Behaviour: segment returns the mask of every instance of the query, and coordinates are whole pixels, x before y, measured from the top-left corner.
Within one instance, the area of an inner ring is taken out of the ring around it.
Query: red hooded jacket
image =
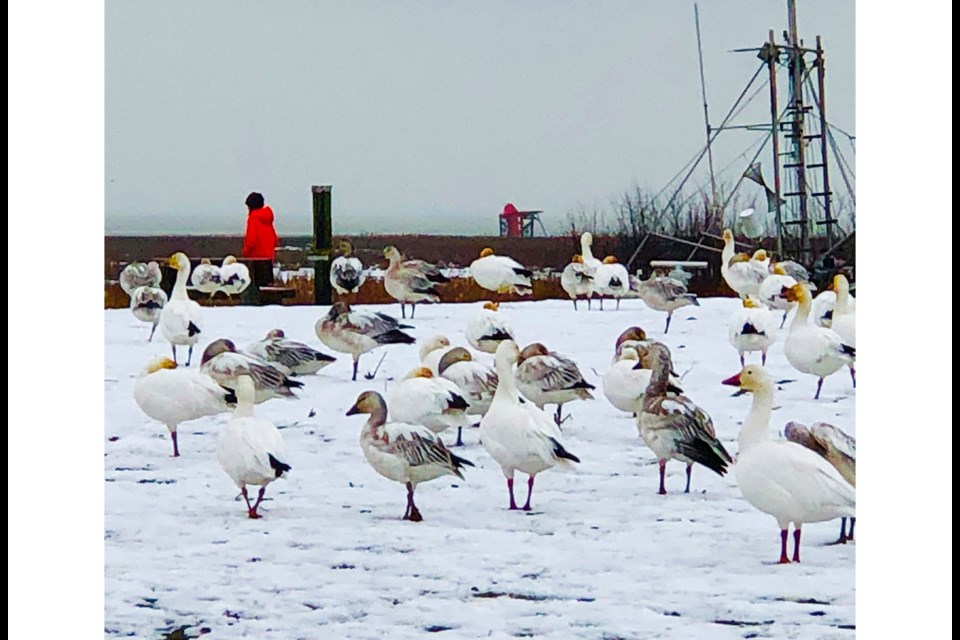
[[[272,209],[268,205],[262,208],[249,211],[243,249],[243,256],[247,258],[265,258],[273,260],[275,256],[275,248],[277,244],[278,238],[273,226],[274,216]]]

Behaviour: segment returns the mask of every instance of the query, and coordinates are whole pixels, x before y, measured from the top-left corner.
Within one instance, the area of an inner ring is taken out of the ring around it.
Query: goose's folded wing
[[[321,359],[322,354],[305,344],[290,340],[278,340],[268,343],[264,348],[269,360],[275,361],[289,369],[293,369],[299,365],[314,362]]]
[[[538,386],[545,391],[569,389],[584,386],[584,381],[581,373],[574,362],[568,359],[551,355],[549,356],[536,356],[525,361],[517,370],[517,379],[525,383]]]

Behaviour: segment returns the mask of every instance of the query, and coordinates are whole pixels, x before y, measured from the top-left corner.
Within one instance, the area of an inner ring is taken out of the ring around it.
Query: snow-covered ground
[[[181,457],[173,459],[167,430],[141,413],[132,396],[136,374],[151,357],[170,353],[159,331],[152,344],[145,341],[149,331],[126,310],[106,310],[105,453],[106,636],[158,637],[186,625],[187,637],[280,639],[347,638],[504,638],[853,638],[855,619],[855,545],[825,546],[839,535],[839,521],[804,526],[802,563],[778,566],[779,534],[775,519],[754,510],[740,495],[731,473],[722,478],[697,465],[690,495],[683,495],[684,464],[668,462],[667,496],[657,496],[657,463],[639,438],[632,418],[613,409],[599,390],[619,332],[636,323],[670,346],[687,394],[712,416],[718,435],[731,454],[737,452],[736,436],[751,396],[734,397],[719,381],[740,371],[738,356],[726,339],[728,315],[739,305],[734,299],[707,299],[676,313],[670,335],[663,336],[664,317],[637,300],[625,300],[619,311],[575,311],[568,300],[503,304],[522,345],[536,340],[575,359],[597,390],[595,400],[566,405],[573,418],[564,424],[566,446],[583,460],[576,472],[548,471],[537,478],[531,513],[508,511],[506,486],[499,468],[478,443],[476,429],[465,433],[466,446],[456,452],[478,465],[466,470],[466,483],[450,476],[418,487],[422,524],[400,520],[406,501],[403,487],[376,474],[366,463],[357,441],[366,416],[344,416],[360,391],[384,391],[418,362],[418,345],[387,347],[361,357],[360,372],[370,371],[387,354],[376,380],[350,381],[349,355],[308,378],[298,400],[273,400],[257,406],[257,414],[281,426],[293,470],[289,479],[270,484],[260,520],[249,520],[235,486],[216,463],[216,432],[228,414],[182,424],[179,430]],[[779,340],[771,351],[767,366],[781,383],[771,428],[779,431],[788,420],[832,422],[853,435],[855,397],[846,370],[827,379],[820,401],[813,401],[816,379],[799,374],[786,363]],[[204,308],[204,339],[193,354],[196,365],[207,341],[227,336],[243,347],[276,327],[327,352],[314,335],[314,323],[327,309],[315,307]],[[442,332],[455,344],[465,344],[463,329],[480,304],[418,306],[413,334],[420,340]],[[375,307],[397,315],[399,305]]]

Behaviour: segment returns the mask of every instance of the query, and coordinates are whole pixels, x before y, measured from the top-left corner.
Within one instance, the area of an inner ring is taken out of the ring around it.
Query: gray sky
[[[279,233],[310,232],[310,184],[333,184],[334,232],[497,233],[497,215],[508,200],[522,209],[543,209],[548,231],[560,231],[570,210],[602,208],[633,184],[658,190],[705,144],[692,3],[671,0],[476,2],[186,1],[142,2],[106,1],[106,233],[243,233],[247,192],[261,191],[275,211]],[[717,125],[760,63],[751,53],[728,53],[729,49],[761,45],[771,27],[779,35],[786,27],[786,0],[705,0],[699,4],[711,120]],[[854,134],[854,2],[798,0],[799,30],[808,47],[822,34],[826,51],[828,119]],[[718,139],[716,167],[732,162],[760,134],[730,131]],[[737,120],[744,123],[770,120],[765,89]],[[735,178],[744,165],[736,164],[727,174]]]

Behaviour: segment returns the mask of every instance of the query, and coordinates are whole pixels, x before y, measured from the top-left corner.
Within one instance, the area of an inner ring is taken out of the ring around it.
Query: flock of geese
[[[686,492],[690,491],[692,468],[696,463],[722,476],[732,467],[742,496],[757,509],[775,517],[781,532],[781,563],[798,562],[802,524],[842,518],[839,542],[852,541],[855,512],[855,440],[833,425],[789,423],[783,439],[771,437],[770,421],[776,384],[764,367],[767,350],[777,335],[775,314],[796,309],[783,347],[788,360],[798,371],[818,377],[817,398],[824,379],[847,365],[854,375],[854,306],[845,277],[837,275],[830,290],[812,300],[810,284],[799,265],[771,262],[764,253],[733,254],[733,236],[726,230],[722,275],[744,304],[730,317],[729,340],[740,356],[741,372],[721,382],[754,397],[739,434],[737,455],[732,455],[718,439],[710,416],[690,397],[674,367],[670,348],[637,326],[626,328],[613,345],[612,365],[602,379],[602,392],[613,407],[634,417],[639,435],[659,461],[659,494],[666,494],[665,466],[672,459],[686,464]],[[417,485],[449,474],[461,478],[473,463],[450,450],[463,444],[463,428],[477,425],[481,445],[502,470],[509,496],[509,509],[530,510],[535,476],[554,467],[569,468],[581,463],[563,436],[563,404],[594,398],[595,387],[586,380],[574,360],[538,342],[520,348],[512,327],[496,302],[486,302],[463,328],[469,348],[439,334],[421,342],[419,365],[393,385],[388,399],[372,390],[361,393],[345,415],[367,415],[359,445],[370,466],[382,476],[404,485],[408,495],[403,519],[418,521],[424,519],[414,500]],[[186,295],[191,261],[180,252],[168,260],[178,272],[171,299],[158,302],[159,312],[149,319],[171,344],[174,358],[158,357],[146,365],[135,382],[134,399],[147,416],[164,424],[171,434],[174,456],[180,456],[176,430],[181,423],[220,413],[233,413],[219,434],[216,458],[241,491],[250,518],[256,518],[267,485],[292,471],[280,433],[272,422],[256,415],[254,406],[275,398],[295,398],[304,385],[298,378],[315,374],[336,359],[273,328],[262,340],[239,350],[230,339],[220,338],[206,344],[199,367],[190,367],[192,351],[204,331],[200,306]],[[351,355],[355,381],[360,356],[383,346],[416,343],[408,325],[395,317],[338,301],[315,324],[316,337],[328,350]],[[444,276],[431,264],[406,259],[392,246],[383,250],[390,263],[383,285],[413,316],[416,302],[436,302]],[[573,301],[592,294],[600,283],[630,282],[629,275],[604,267],[621,265],[597,260],[590,254],[590,234],[584,234],[581,251],[564,271]],[[470,268],[479,285],[499,293],[531,291],[530,270],[486,248]],[[668,316],[683,304],[696,304],[680,282],[659,274],[645,283]],[[345,242],[330,275],[345,292],[357,291],[366,276]],[[513,491],[516,471],[527,476],[527,497],[520,507]],[[456,444],[447,446],[439,434],[456,427]],[[188,346],[186,366],[178,366],[176,346]],[[745,364],[745,353],[761,351],[761,364]],[[787,552],[789,525],[794,524],[793,557]],[[160,272],[153,262],[143,270],[143,280]],[[253,504],[247,487],[260,487]],[[132,290],[155,287],[148,282]]]

